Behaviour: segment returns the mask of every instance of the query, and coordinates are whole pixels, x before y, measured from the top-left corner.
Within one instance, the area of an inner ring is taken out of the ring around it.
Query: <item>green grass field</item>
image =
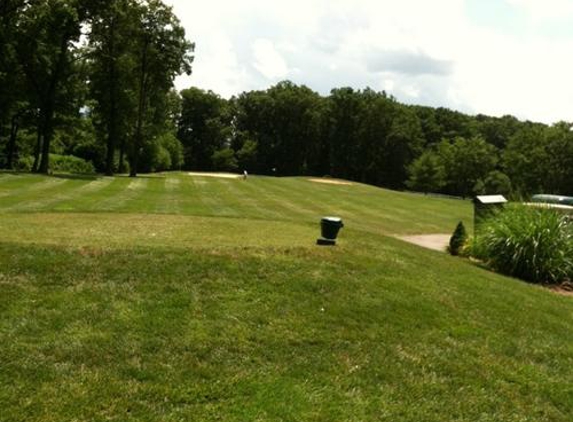
[[[250,177],[248,181],[167,174],[134,179],[53,177],[0,173],[0,421],[15,421],[539,421],[573,421],[573,299],[480,269],[469,262],[398,241],[392,235],[452,232],[459,219],[471,227],[471,203],[389,191],[362,185],[342,186],[313,183],[305,179]],[[320,216],[340,215],[346,223],[336,248],[315,247]]]

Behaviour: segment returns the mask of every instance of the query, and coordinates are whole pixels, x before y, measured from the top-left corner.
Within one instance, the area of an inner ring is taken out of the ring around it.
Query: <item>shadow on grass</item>
[[[96,180],[102,177],[101,175],[93,174],[51,174],[53,175],[48,175],[48,177],[52,177],[60,179],[73,180]]]
[[[96,180],[106,176],[103,174],[84,174],[62,173],[58,173],[48,174],[27,172],[25,171],[8,170],[0,169],[0,175],[4,174],[9,175],[20,176],[31,175],[35,175],[58,178],[60,179],[77,180]],[[137,175],[136,179],[137,178],[144,179],[150,179],[165,178],[167,175],[158,173],[159,174],[145,174]],[[129,174],[115,174],[111,177],[124,178],[130,178]]]

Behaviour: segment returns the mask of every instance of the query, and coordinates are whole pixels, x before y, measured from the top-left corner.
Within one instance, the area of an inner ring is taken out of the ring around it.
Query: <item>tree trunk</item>
[[[37,170],[38,173],[48,174],[49,170],[49,156],[51,140],[53,136],[53,124],[54,114],[53,101],[55,100],[53,97],[48,99],[49,102],[47,106],[47,110],[45,112],[44,122],[42,130],[42,136],[43,140],[41,148],[41,156],[39,166]]]
[[[10,137],[7,146],[7,169],[13,169],[13,161],[15,152],[16,142],[18,132],[19,128],[18,121],[19,116],[20,115],[16,114],[12,117],[11,122]]]
[[[143,126],[143,121],[145,114],[145,109],[147,92],[146,88],[147,70],[147,58],[149,41],[146,39],[143,46],[141,68],[139,86],[138,108],[136,130],[134,136],[134,140],[132,143],[130,177],[136,177],[139,158],[142,146]]]
[[[109,53],[108,82],[109,96],[110,104],[108,118],[108,132],[106,158],[106,175],[112,176],[114,172],[114,165],[115,151],[117,143],[118,132],[117,127],[117,84],[117,67],[115,55],[115,23],[113,20],[110,27],[109,40]]]
[[[37,137],[36,144],[34,150],[34,161],[32,167],[32,172],[37,173],[39,168],[40,154],[42,149],[43,139],[43,117],[40,117],[37,128]]]
[[[58,58],[56,66],[51,75],[50,81],[42,102],[44,120],[43,118],[42,134],[43,140],[41,150],[41,158],[38,170],[39,173],[47,174],[49,170],[49,156],[51,140],[53,136],[53,131],[55,110],[57,90],[60,81],[63,75],[65,62],[68,51],[68,45],[71,35],[66,33],[62,36]]]
[[[122,174],[126,172],[125,159],[125,137],[122,137],[120,142],[119,161],[119,166],[118,171],[121,175]]]

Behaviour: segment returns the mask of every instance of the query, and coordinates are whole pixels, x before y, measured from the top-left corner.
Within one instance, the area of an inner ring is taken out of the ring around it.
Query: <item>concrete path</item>
[[[443,252],[446,252],[449,242],[451,235],[447,234],[432,234],[428,235],[420,235],[398,236],[398,239],[430,249]]]

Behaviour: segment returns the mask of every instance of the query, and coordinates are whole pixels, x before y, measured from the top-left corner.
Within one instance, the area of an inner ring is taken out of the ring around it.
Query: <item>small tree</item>
[[[452,256],[456,256],[460,255],[460,253],[467,240],[467,233],[465,227],[461,221],[457,225],[453,234],[450,239],[448,250]]]
[[[424,153],[410,165],[409,170],[410,177],[406,184],[410,189],[421,191],[425,193],[437,191],[445,185],[445,172],[444,167],[438,155],[431,151],[428,151]]]
[[[213,167],[217,170],[226,171],[235,171],[238,167],[237,158],[236,160],[234,151],[230,148],[224,148],[215,152],[212,156]]]

